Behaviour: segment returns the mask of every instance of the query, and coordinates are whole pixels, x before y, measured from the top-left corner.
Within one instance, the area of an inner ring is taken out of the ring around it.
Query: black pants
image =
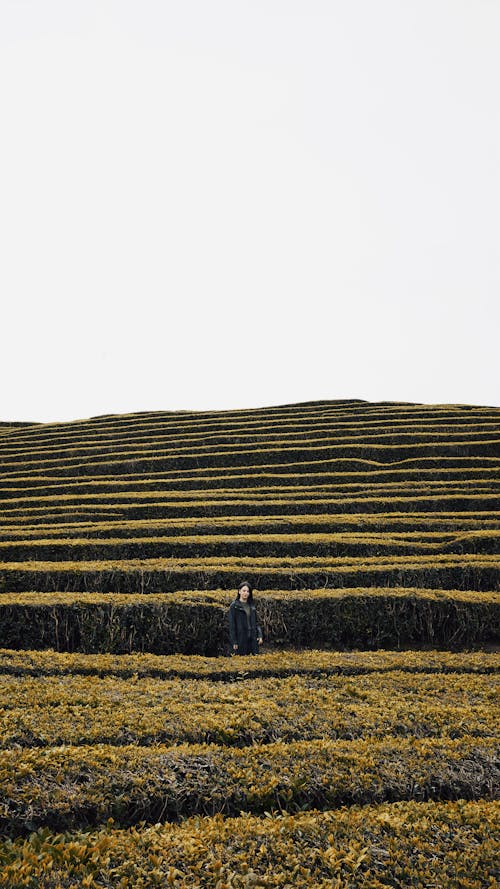
[[[255,647],[253,644],[253,641],[251,637],[246,637],[242,644],[238,644],[238,649],[233,653],[240,655],[256,654]]]

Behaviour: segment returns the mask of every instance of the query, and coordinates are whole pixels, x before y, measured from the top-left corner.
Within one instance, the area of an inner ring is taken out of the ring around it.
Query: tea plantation
[[[0,424],[0,886],[60,889],[83,887],[214,887],[318,887],[331,889],[401,887],[490,888],[500,883],[498,723],[500,611],[500,408],[346,401],[312,402],[252,410],[130,414],[59,424]],[[258,656],[229,657],[227,610],[242,579],[251,582],[265,642]]]

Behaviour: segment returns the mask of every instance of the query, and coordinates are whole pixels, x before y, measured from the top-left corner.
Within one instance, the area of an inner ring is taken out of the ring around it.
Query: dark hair
[[[245,580],[239,584],[236,598],[239,600],[240,598],[240,591],[242,587],[247,586],[249,589],[249,594],[248,601],[251,602],[253,601],[253,588],[251,584],[247,581]]]

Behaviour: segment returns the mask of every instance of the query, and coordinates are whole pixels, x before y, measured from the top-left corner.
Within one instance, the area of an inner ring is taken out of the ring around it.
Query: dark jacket
[[[239,599],[236,599],[230,604],[228,617],[229,623],[229,636],[232,650],[234,643],[238,645],[238,654],[256,654],[259,648],[258,643],[258,639],[263,637],[262,629],[257,622],[256,609],[254,603],[249,601],[250,609],[250,637],[248,634],[248,622],[245,610]]]

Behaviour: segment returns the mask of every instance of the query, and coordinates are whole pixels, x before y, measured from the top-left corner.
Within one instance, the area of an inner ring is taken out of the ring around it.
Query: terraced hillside
[[[0,886],[113,886],[312,887],[491,887],[498,882],[498,692],[500,617],[500,408],[335,401],[242,411],[156,413],[102,417],[70,424],[0,424],[0,662],[1,710]],[[227,658],[226,610],[241,579],[252,581],[266,644],[258,657]]]

